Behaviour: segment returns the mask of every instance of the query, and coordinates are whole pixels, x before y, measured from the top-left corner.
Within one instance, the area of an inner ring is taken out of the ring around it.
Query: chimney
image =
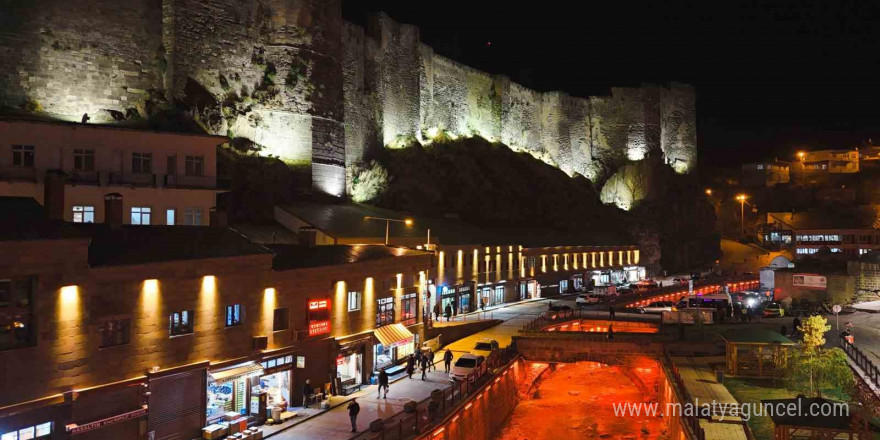
[[[228,215],[225,209],[221,208],[214,207],[210,209],[209,222],[211,227],[218,228],[224,228],[228,227]]]
[[[104,223],[111,226],[121,226],[123,223],[123,196],[118,193],[109,193],[104,196]]]
[[[59,170],[48,170],[45,175],[44,182],[44,208],[49,218],[55,220],[64,220],[64,213],[66,174]]]
[[[317,231],[314,227],[304,226],[298,229],[298,236],[299,244],[311,247],[314,247],[316,244],[317,235]]]

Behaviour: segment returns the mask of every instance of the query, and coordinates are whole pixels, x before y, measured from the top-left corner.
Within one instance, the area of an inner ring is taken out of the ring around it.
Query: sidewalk
[[[672,360],[680,375],[687,392],[697,405],[701,405],[717,403],[719,407],[713,406],[711,419],[700,418],[699,422],[705,433],[705,438],[715,440],[748,440],[748,436],[745,430],[742,419],[726,413],[721,405],[737,405],[738,403],[724,385],[716,381],[715,373],[710,364],[715,363],[724,363],[724,357],[673,357]],[[720,421],[723,416],[724,422]]]
[[[307,439],[314,440],[347,440],[355,437],[369,429],[369,424],[376,419],[386,419],[402,412],[405,404],[412,400],[418,402],[428,398],[433,390],[451,387],[447,374],[442,371],[442,360],[434,364],[440,369],[427,373],[428,379],[422,382],[420,371],[414,374],[413,379],[403,378],[391,383],[387,399],[377,399],[377,385],[366,386],[360,391],[348,396],[335,396],[330,398],[331,406],[329,410],[318,410],[306,409],[311,414],[298,422],[288,423],[278,428],[268,426],[264,427],[264,438],[269,437],[278,440]],[[358,433],[352,433],[346,405],[352,398],[357,398],[361,409],[358,419]],[[297,413],[303,409],[298,407],[294,409]]]

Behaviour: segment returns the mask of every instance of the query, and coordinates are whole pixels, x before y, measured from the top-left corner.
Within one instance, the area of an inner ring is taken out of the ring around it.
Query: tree
[[[840,348],[824,349],[825,341],[824,333],[832,329],[823,316],[813,316],[804,320],[798,328],[803,333],[803,340],[798,349],[793,350],[787,363],[788,367],[787,384],[789,389],[801,391],[811,397],[821,397],[823,389],[835,389],[850,397],[854,386],[854,380],[844,352]]]

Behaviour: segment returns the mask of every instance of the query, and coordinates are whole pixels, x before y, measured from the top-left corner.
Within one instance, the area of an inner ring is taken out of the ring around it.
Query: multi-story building
[[[110,224],[73,224],[50,219],[33,199],[0,197],[0,332],[0,438],[105,439],[187,439],[201,437],[201,428],[231,412],[260,419],[263,407],[301,406],[303,385],[308,378],[317,391],[347,392],[368,380],[376,368],[394,364],[413,351],[422,333],[421,294],[425,289],[433,257],[429,253],[404,248],[369,245],[315,246],[305,230],[302,245],[261,246],[221,224],[196,228]]]
[[[760,186],[773,186],[777,184],[786,183],[790,182],[790,176],[789,172],[790,164],[786,162],[776,161],[771,162],[766,162],[743,164],[742,167],[741,177],[742,185],[751,187]]]
[[[215,204],[217,190],[216,159],[217,146],[227,141],[225,137],[135,130],[97,125],[5,119],[0,120],[0,196],[31,197],[42,203],[48,191],[63,195],[62,204],[49,204],[58,209],[49,216],[72,222],[103,222],[105,214],[103,199],[108,194],[120,194],[124,201],[124,224],[179,225],[208,225],[209,211]],[[52,186],[65,188],[62,193]]]
[[[857,218],[842,218],[821,215],[810,212],[776,212],[767,214],[767,220],[761,231],[762,239],[766,242],[790,248],[795,257],[814,254],[827,247],[832,253],[842,253],[851,256],[860,256],[880,248],[880,231],[874,223],[874,219],[862,221]]]
[[[798,160],[792,164],[792,172],[798,172],[807,176],[817,174],[847,174],[858,173],[860,170],[859,162],[860,156],[859,150],[855,149],[851,150],[825,150],[811,151],[798,153]]]
[[[354,204],[299,203],[276,208],[276,220],[290,229],[307,228],[315,230],[316,242],[324,244],[351,243],[384,243],[387,235],[387,243],[429,249],[434,253],[434,272],[428,282],[428,295],[423,302],[430,312],[446,313],[447,305],[453,314],[472,312],[482,307],[575,291],[588,284],[601,285],[642,280],[647,275],[644,267],[640,266],[640,250],[625,239],[608,234],[581,236],[577,234],[559,234],[544,230],[492,230],[476,227],[454,218],[413,217],[405,213]],[[405,219],[413,220],[407,226]]]

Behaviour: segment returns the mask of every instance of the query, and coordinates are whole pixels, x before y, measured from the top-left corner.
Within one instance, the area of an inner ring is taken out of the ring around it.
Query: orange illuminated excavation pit
[[[610,325],[615,333],[630,333],[651,334],[658,333],[659,329],[657,323],[647,322],[633,322],[621,321],[599,320],[576,320],[559,324],[555,324],[544,328],[543,331],[577,332],[607,333]]]
[[[633,413],[620,414],[615,412],[615,405],[654,403],[658,401],[657,390],[665,382],[658,363],[650,358],[639,359],[633,366],[611,366],[595,362],[581,362],[570,364],[558,364],[545,372],[527,396],[520,401],[496,440],[636,439],[640,440],[665,439],[668,433],[668,424],[674,419],[657,415],[646,415],[644,409],[637,415]]]

